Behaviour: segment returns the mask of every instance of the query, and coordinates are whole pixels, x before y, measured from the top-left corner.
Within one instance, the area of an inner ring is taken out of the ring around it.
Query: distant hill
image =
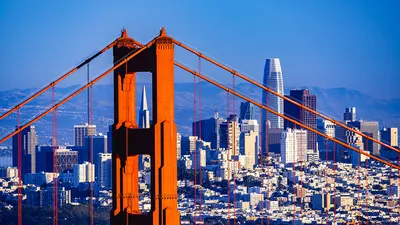
[[[310,87],[310,93],[317,95],[317,110],[334,118],[341,120],[343,114],[344,108],[353,106],[357,108],[357,117],[367,120],[375,120],[379,121],[381,125],[400,127],[400,99],[392,99],[386,100],[376,99],[368,95],[357,91],[344,88],[332,88],[328,89],[316,87]],[[68,142],[72,143],[72,125],[87,122],[87,92],[85,91],[71,100],[58,110],[58,127],[61,143]],[[195,119],[212,117],[214,110],[218,107],[220,116],[226,117],[227,113],[232,113],[233,109],[232,95],[229,96],[229,109],[227,109],[227,93],[208,83],[202,82],[197,84],[197,95],[200,96],[201,106]],[[93,87],[93,121],[97,126],[99,132],[107,133],[108,125],[113,124],[113,92],[112,85],[99,85]],[[193,83],[175,83],[175,116],[179,132],[186,134],[190,133],[194,115],[193,108]],[[24,107],[21,111],[21,124],[46,109],[51,105],[52,95],[50,90]],[[35,89],[13,89],[0,92],[0,112],[4,113],[6,109],[10,108],[37,90]],[[261,90],[253,85],[245,83],[240,83],[235,86],[235,90],[253,99],[261,101]],[[46,117],[35,125],[39,133],[41,142],[45,142],[50,139],[51,131],[51,115]],[[0,122],[0,137],[11,131],[16,125],[16,113]],[[55,93],[55,98],[57,101],[76,90],[80,86],[69,86],[71,87],[56,88]],[[137,97],[137,107],[139,107],[141,94],[141,86],[146,85],[147,94],[150,110],[151,108],[151,88],[150,84],[138,84]],[[239,113],[240,99],[235,98],[236,113]],[[260,118],[258,109],[255,109],[256,119]],[[286,94],[290,90],[285,90]]]

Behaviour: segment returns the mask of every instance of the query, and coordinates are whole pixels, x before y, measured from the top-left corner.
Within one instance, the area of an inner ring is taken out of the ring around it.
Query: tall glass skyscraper
[[[280,62],[278,58],[271,58],[266,60],[263,81],[263,85],[271,89],[280,94],[284,94],[283,82],[282,73]],[[262,112],[262,119],[261,123],[262,129],[262,152],[265,154],[268,143],[267,142],[267,137],[268,133],[267,129],[267,123],[269,124],[268,128],[278,128],[282,129],[284,126],[284,122],[283,118],[277,116],[271,113],[267,113],[264,109]],[[266,105],[281,114],[285,113],[284,112],[284,103],[283,99],[264,90],[263,89],[262,98],[262,104]]]

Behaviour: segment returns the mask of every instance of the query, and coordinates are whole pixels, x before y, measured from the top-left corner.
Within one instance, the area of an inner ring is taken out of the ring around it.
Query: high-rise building
[[[239,153],[239,149],[240,147],[239,143],[240,135],[240,131],[238,119],[237,115],[230,115],[227,120],[227,121],[222,123],[220,126],[220,147],[226,149],[231,152],[230,153],[231,156],[240,154]]]
[[[284,101],[284,114],[289,117],[294,119],[312,128],[317,129],[317,122],[316,115],[308,111],[302,109],[298,106],[288,101]],[[290,90],[290,95],[285,97],[290,98],[303,105],[316,111],[316,95],[311,95],[309,89],[303,89],[301,90]],[[316,151],[317,149],[317,135],[311,131],[307,131],[307,148]],[[289,121],[284,120],[285,128],[300,129],[300,127],[296,125]]]
[[[253,169],[256,164],[258,157],[257,151],[258,147],[257,137],[257,133],[252,130],[250,130],[246,132],[242,132],[240,136],[240,153],[248,157],[248,161],[247,165],[245,165],[247,169]]]
[[[78,186],[80,182],[81,183],[90,182],[94,182],[95,180],[95,168],[94,164],[87,162],[82,163],[84,164],[75,164],[74,167],[74,186]]]
[[[384,128],[380,131],[381,135],[381,141],[389,145],[394,147],[398,147],[399,143],[398,142],[398,137],[399,133],[398,132],[398,128]],[[392,160],[397,160],[398,156],[398,153],[386,147],[382,146],[380,151],[382,152],[380,153],[382,157]]]
[[[283,80],[282,75],[282,71],[279,59],[277,58],[266,59],[264,71],[263,84],[265,87],[269,88],[282,95],[284,94]],[[264,110],[262,112],[261,131],[262,153],[265,154],[267,147],[267,129],[272,128],[278,128],[282,129],[284,126],[284,119],[275,115]],[[281,114],[285,113],[284,112],[284,104],[283,99],[264,90],[263,89],[262,96],[262,103],[268,106],[276,111]],[[269,120],[269,127],[267,125]]]
[[[182,137],[180,133],[177,133],[177,159],[181,158],[181,141]]]
[[[343,120],[346,122],[352,122],[356,121],[356,108],[354,107],[350,107],[346,108],[344,113],[343,116]]]
[[[322,154],[320,156],[322,160],[326,160],[326,151],[328,151],[328,160],[332,159],[333,153],[334,142],[322,136],[318,135],[317,138],[319,152]],[[334,138],[335,136],[335,131],[336,125],[333,123],[327,120],[322,119],[318,119],[317,122],[317,129],[330,137]]]
[[[22,176],[27,173],[36,173],[36,149],[38,142],[38,136],[36,133],[34,126],[29,126],[24,129],[18,134],[13,136],[12,142],[13,148],[13,167],[18,167],[18,151],[20,151],[22,163]],[[18,145],[21,145],[19,150]]]
[[[196,150],[196,146],[198,138],[197,136],[182,136],[181,139],[181,156],[184,155],[189,155]]]
[[[259,126],[258,121],[253,119],[254,120],[242,120],[240,125],[240,129],[241,133],[248,133],[251,131],[253,131],[255,133],[256,139],[256,146],[255,150],[257,155],[259,154],[259,135],[260,137],[259,130]],[[257,159],[257,157],[255,158]],[[257,160],[256,161],[257,164]]]
[[[254,107],[252,103],[248,102],[241,102],[240,109],[240,121],[243,120],[253,120],[254,118]]]
[[[379,134],[379,125],[377,121],[367,121],[359,120],[357,121],[350,122],[346,123],[351,127],[354,127],[359,129],[361,132],[374,138],[375,139],[379,140],[380,139]],[[364,149],[365,150],[376,155],[379,155],[379,145],[376,143],[363,137]]]
[[[143,86],[142,93],[141,103],[140,107],[139,116],[139,128],[150,128],[150,113],[148,107],[147,101],[146,92],[145,86]]]
[[[194,151],[191,156],[192,160],[192,168],[194,169],[198,169],[202,168],[206,166],[206,150],[201,148],[199,148]],[[194,154],[195,153],[197,154]]]
[[[216,149],[220,148],[220,135],[219,131],[220,129],[220,125],[225,121],[223,118],[219,118],[217,113],[216,111],[213,118],[197,121],[192,124],[192,136],[197,136],[202,140],[209,142],[211,142],[211,147],[212,149]]]
[[[361,150],[365,150],[364,148],[363,139],[360,135],[348,130],[338,126],[335,130],[335,138]],[[336,162],[351,163],[355,161],[351,159],[355,156],[358,158],[358,155],[353,154],[353,150],[347,148],[340,145],[336,144]],[[358,130],[358,127],[353,129]]]
[[[108,152],[112,153],[112,125],[109,125],[109,129],[107,133],[107,148]]]
[[[98,156],[97,161],[97,165],[99,166],[95,166],[96,170],[96,179],[98,183],[102,186],[107,188],[111,188],[112,186],[112,154],[110,153],[100,153],[96,156]]]
[[[56,171],[52,172],[62,173],[70,171],[72,171],[74,167],[74,165],[78,163],[78,152],[67,149],[65,147],[61,146],[59,148],[54,151],[54,158],[56,165]]]
[[[79,151],[79,163],[81,163],[85,161],[91,161],[95,162],[95,156],[96,158],[99,153],[108,153],[108,139],[107,135],[104,135],[101,133],[98,134],[85,136],[84,139],[84,146],[83,151]],[[92,154],[93,158],[89,160],[89,151],[90,151],[93,150]]]
[[[84,146],[84,140],[85,136],[91,135],[95,135],[96,133],[96,125],[89,125],[87,122],[86,124],[80,125],[74,125],[74,136],[73,138],[75,147],[76,146]]]
[[[291,163],[295,163],[303,161],[307,161],[307,134],[306,130],[292,129],[289,128],[283,132],[281,138],[281,153],[282,163],[286,164]]]

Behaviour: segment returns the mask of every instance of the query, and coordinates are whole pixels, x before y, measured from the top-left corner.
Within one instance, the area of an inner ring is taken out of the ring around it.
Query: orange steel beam
[[[13,108],[2,115],[0,116],[0,120],[1,120],[20,108],[41,94],[53,87],[57,84],[82,67],[109,49],[113,47],[116,43],[118,39],[116,39],[111,43],[101,50],[87,59],[83,62],[74,68],[51,83],[25,100],[21,103],[17,105]]]
[[[242,99],[250,102],[257,106],[289,121],[300,126],[301,127],[326,138],[354,151],[360,154],[364,155],[384,164],[393,168],[400,170],[400,166],[393,164],[382,159],[378,157],[362,151],[348,144],[336,139],[329,136],[317,130],[307,126],[295,120],[277,112],[256,101],[238,93],[235,91],[223,85],[218,83],[207,77],[179,63],[175,62],[175,65],[184,70],[220,88],[229,93],[231,93]]]
[[[382,142],[363,133],[333,119],[320,113],[297,102],[283,95],[278,93],[271,89],[262,85],[255,81],[247,77],[228,67],[223,65],[199,52],[194,50],[180,42],[174,39],[174,43],[179,46],[192,53],[202,58],[223,69],[241,78],[246,81],[251,83],[256,86],[281,98],[292,103],[299,107],[312,113],[320,117],[346,129],[362,136],[363,137],[397,152],[400,153],[400,151],[394,147]]]
[[[116,64],[111,68],[90,82],[73,93],[56,104],[38,116],[17,129],[13,132],[9,134],[5,137],[0,140],[0,144],[16,134],[20,133],[22,130],[29,126],[43,117],[52,111],[56,109],[75,96],[94,84],[98,81],[103,78],[111,72],[118,68],[125,63],[152,45],[155,41],[155,39],[154,39],[142,47],[128,56],[126,56],[120,60],[118,64]]]

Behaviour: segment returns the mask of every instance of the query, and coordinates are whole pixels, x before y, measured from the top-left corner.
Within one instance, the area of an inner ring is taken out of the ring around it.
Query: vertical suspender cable
[[[325,188],[326,186],[325,193],[327,197],[329,192],[328,185],[328,147],[329,141],[327,138],[325,141],[326,148],[325,151]],[[329,206],[327,206],[326,209],[326,225],[328,225],[329,221]]]
[[[336,160],[336,145],[337,144],[333,143],[333,150],[334,148],[333,155],[333,175],[334,179],[333,183],[334,185],[333,192],[334,204],[333,219],[333,223],[337,222],[336,221],[336,169],[337,165]]]
[[[232,114],[236,116],[235,121],[235,126],[233,126],[233,152],[235,156],[234,164],[235,166],[233,172],[233,224],[236,225],[236,211],[237,207],[236,202],[236,168],[237,170],[239,166],[237,160],[238,155],[239,157],[239,153],[236,149],[238,148],[236,141],[236,136],[238,131],[236,129],[238,126],[237,121],[238,121],[237,117],[236,112],[235,95],[232,95]],[[235,90],[235,77],[232,73],[232,90]]]
[[[358,166],[358,173],[357,171],[358,177],[358,200],[357,198],[359,210],[358,215],[358,221],[361,221],[361,154],[358,154],[358,163],[357,168]]]
[[[229,92],[227,92],[227,119],[228,117],[227,126],[227,149],[227,172],[228,175],[227,180],[227,204],[228,208],[227,211],[228,225],[230,225],[230,189],[231,171],[231,162],[230,149],[231,147],[229,141],[229,136],[230,138],[229,131],[229,127],[230,105],[230,101]]]
[[[365,183],[366,187],[365,190],[366,194],[365,203],[366,207],[365,212],[367,219],[366,218],[366,223],[369,224],[369,216],[368,209],[369,211],[368,202],[368,198],[369,186],[368,169],[368,163],[369,159],[366,159],[366,170]],[[369,140],[367,140],[366,143],[366,151],[369,152],[369,149],[368,144]]]
[[[56,154],[57,144],[57,139],[56,135],[57,131],[56,122],[56,110],[53,110],[52,117],[52,141],[53,161],[53,172],[54,170],[53,180],[53,225],[58,225],[58,177],[57,179],[58,173],[58,155]],[[53,85],[52,90],[52,104],[54,107],[55,103],[55,88]]]
[[[22,171],[23,167],[22,162],[22,149],[21,142],[22,140],[21,133],[20,131],[17,135],[18,145],[18,160],[17,164],[18,170],[18,225],[22,225]],[[19,129],[20,125],[20,109],[18,109],[17,116],[17,126]]]
[[[199,154],[200,161],[199,159],[199,169],[200,167],[199,180],[200,187],[199,198],[200,198],[199,207],[200,221],[202,221],[202,188],[203,190],[202,183],[202,175],[203,171],[201,163],[201,153],[199,152],[200,156]],[[199,121],[201,120],[201,87],[199,84],[198,91],[198,111],[199,117],[198,115]],[[201,57],[198,57],[198,73],[201,73]],[[201,123],[200,121],[199,123],[199,132],[198,136],[203,138],[202,131],[202,127]],[[204,150],[203,148],[202,150]]]
[[[192,152],[193,156],[194,174],[194,199],[194,205],[193,216],[194,222],[196,225],[197,217],[196,215],[197,211],[196,207],[197,205],[197,180],[197,140],[195,140],[195,148],[193,154]],[[197,99],[196,92],[196,86],[197,80],[196,76],[192,76],[194,77],[193,86],[194,97],[193,101],[194,107],[194,113],[193,117],[194,125],[194,131],[193,135],[196,136],[200,136],[200,134],[197,134],[196,120],[197,112],[196,103],[197,105],[196,97]]]
[[[89,145],[88,154],[88,159],[91,167],[93,163],[93,143],[92,122],[92,87],[91,85],[88,89],[87,95],[88,107],[88,132],[87,134],[89,139],[88,140]],[[93,180],[89,180],[89,207],[90,223],[88,224],[94,225],[94,204],[93,200],[94,194],[93,186],[94,182]],[[90,83],[90,66],[88,62],[87,67],[87,83]],[[91,175],[87,178],[92,179]]]

